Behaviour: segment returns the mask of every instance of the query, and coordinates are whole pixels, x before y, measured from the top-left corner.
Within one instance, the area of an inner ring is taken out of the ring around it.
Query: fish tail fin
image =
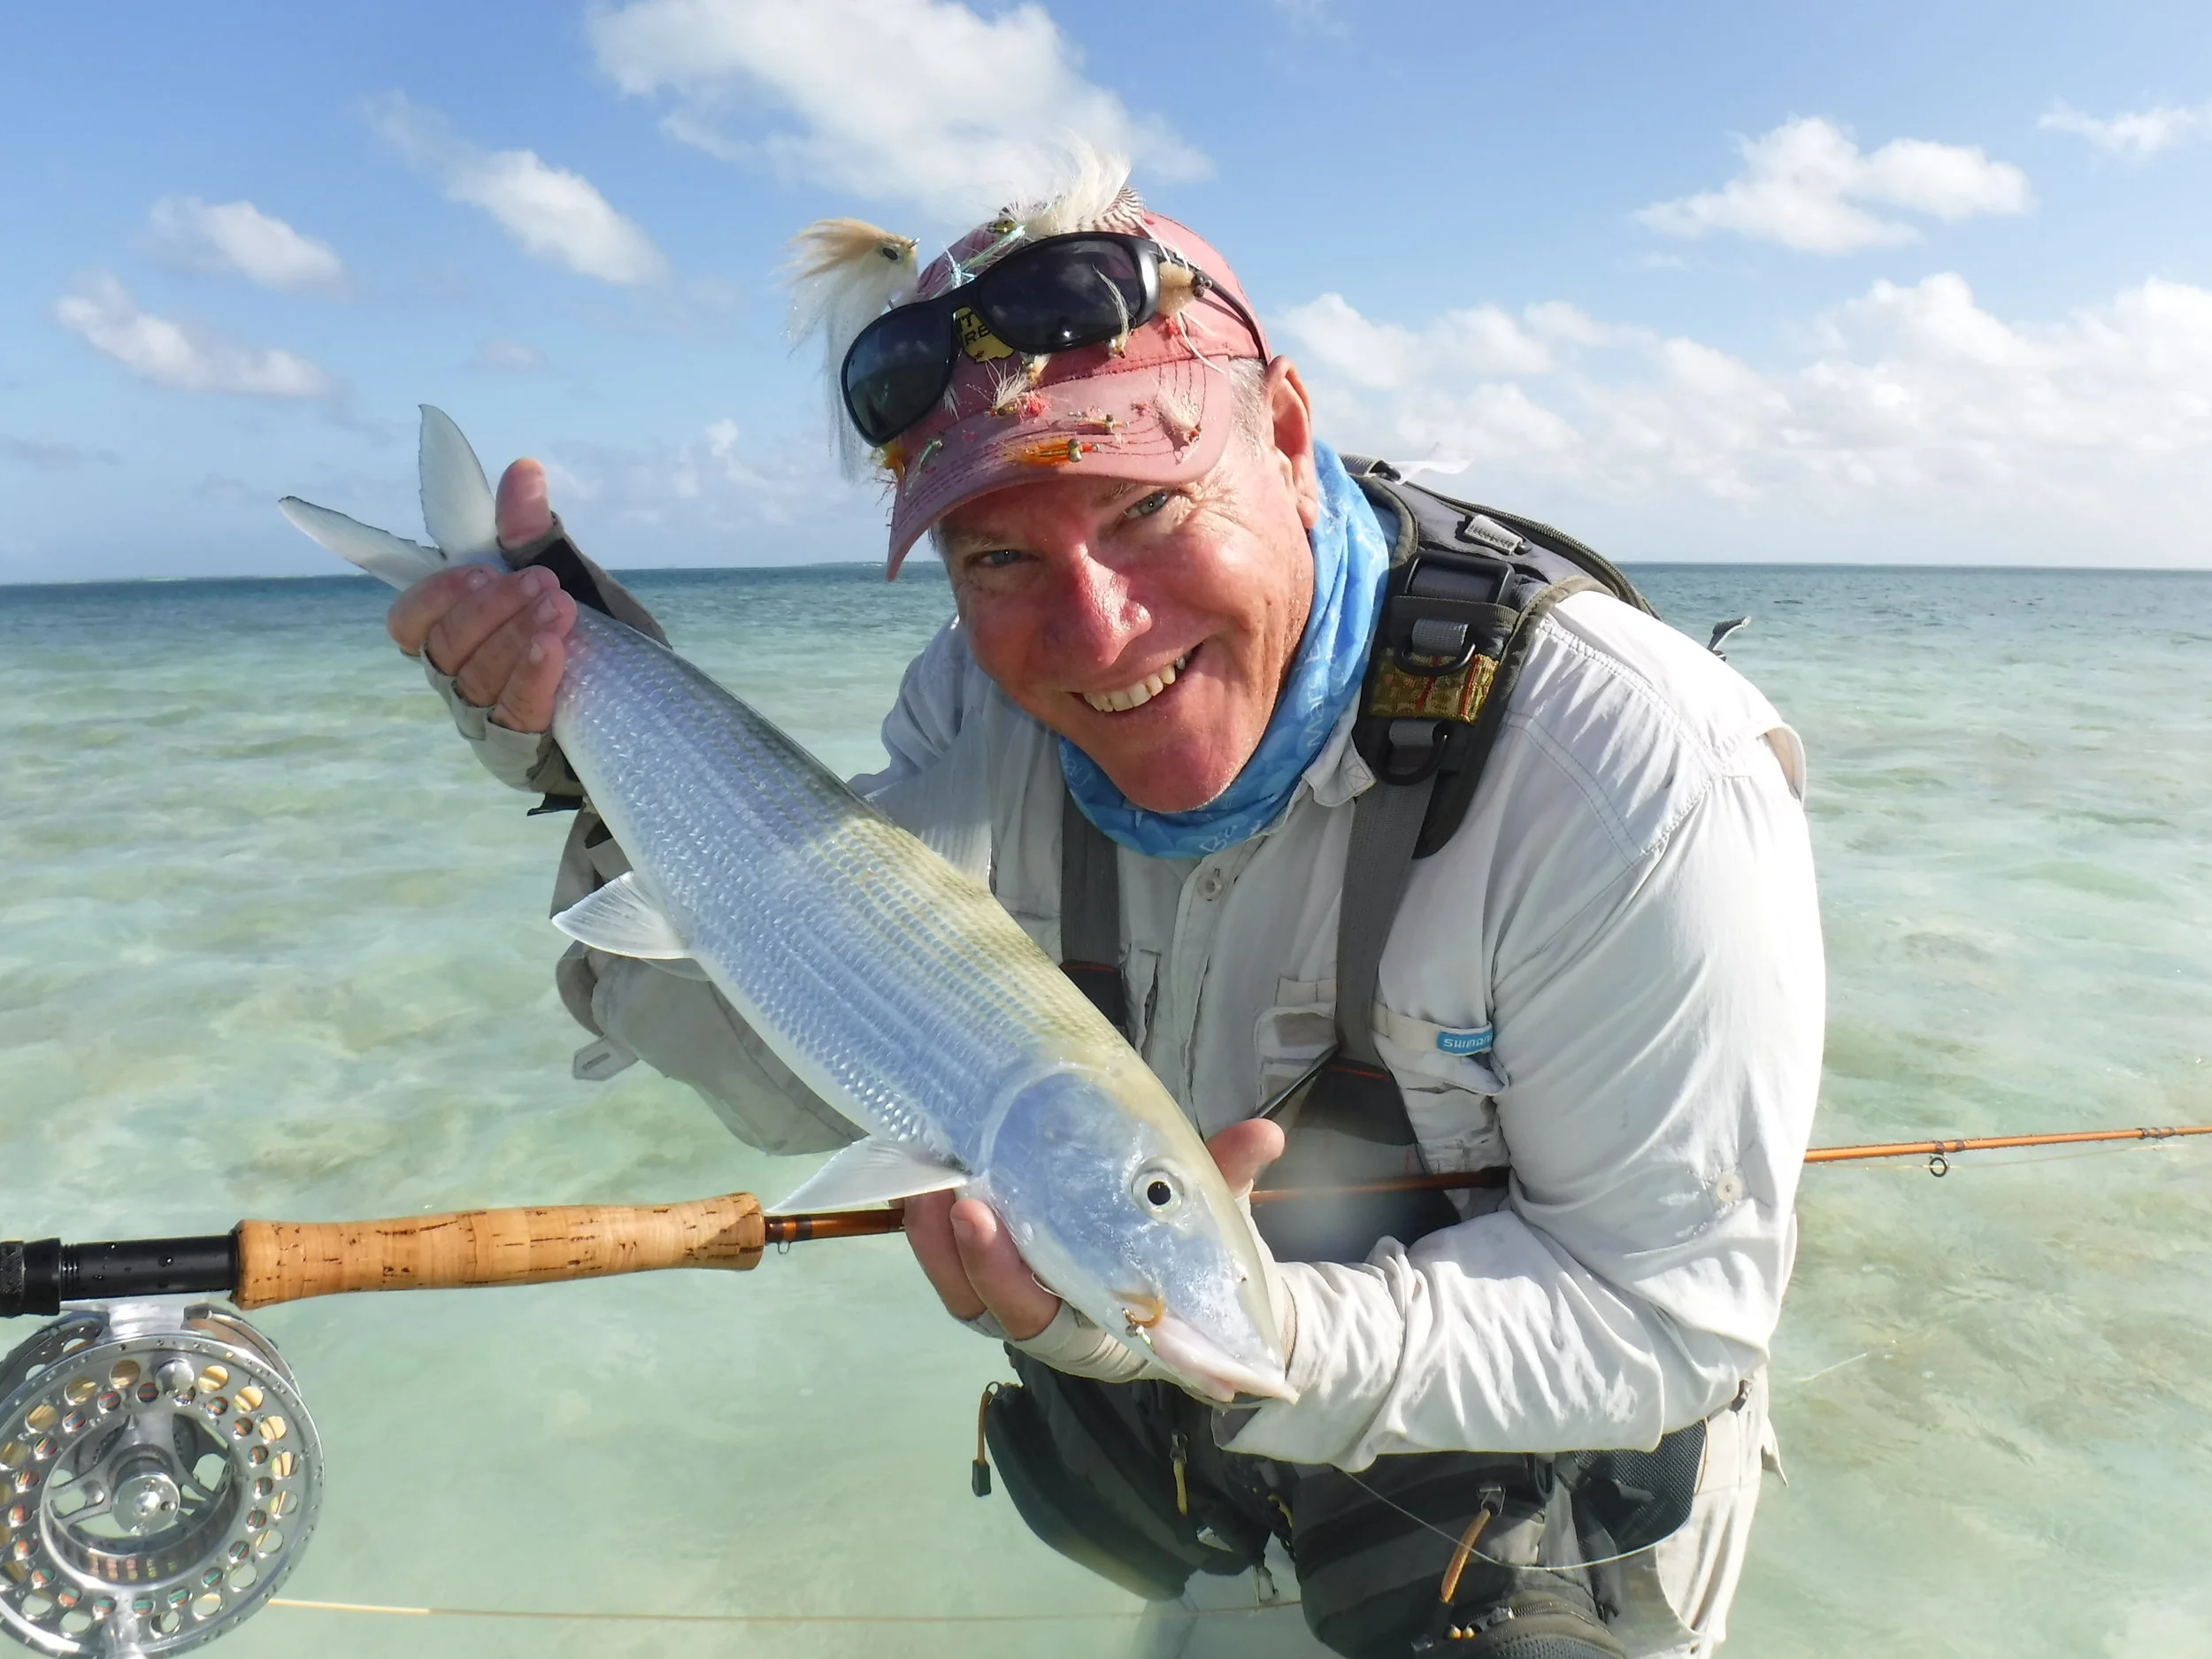
[[[499,558],[494,495],[477,457],[456,424],[442,411],[432,405],[420,406],[419,485],[425,526],[449,562],[493,562]]]
[[[440,548],[422,546],[297,497],[287,496],[278,503],[280,512],[295,526],[323,547],[396,588],[404,588],[447,566],[448,561]]]
[[[391,534],[297,497],[283,497],[278,506],[291,523],[326,549],[396,588],[404,588],[454,564],[503,562],[497,540],[494,496],[476,456],[454,422],[439,409],[423,405],[419,455],[420,490],[425,522],[434,545],[426,546]]]

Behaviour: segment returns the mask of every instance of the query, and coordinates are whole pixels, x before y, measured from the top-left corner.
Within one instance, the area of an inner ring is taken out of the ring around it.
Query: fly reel
[[[0,1630],[51,1655],[150,1655],[178,1653],[215,1638],[263,1605],[287,1576],[316,1525],[323,1478],[320,1443],[288,1370],[266,1340],[228,1309],[208,1304],[126,1302],[66,1312],[0,1362]]]

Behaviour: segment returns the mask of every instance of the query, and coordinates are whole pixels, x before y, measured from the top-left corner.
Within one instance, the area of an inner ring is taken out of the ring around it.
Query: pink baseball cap
[[[895,578],[910,548],[947,513],[981,495],[1048,478],[1080,476],[1150,484],[1178,484],[1202,475],[1218,462],[1234,421],[1234,389],[1225,365],[1233,359],[1268,361],[1267,342],[1218,295],[1202,284],[1171,316],[1165,298],[1159,316],[1130,334],[1118,352],[1108,342],[1053,354],[1033,378],[1022,358],[972,319],[950,387],[929,415],[884,447],[884,459],[895,478],[886,579]],[[1095,228],[1148,236],[1250,311],[1232,269],[1212,247],[1172,219],[1139,209]],[[979,227],[957,241],[918,279],[916,298],[931,298],[951,287],[955,268],[1002,243],[1011,252],[1002,223]]]

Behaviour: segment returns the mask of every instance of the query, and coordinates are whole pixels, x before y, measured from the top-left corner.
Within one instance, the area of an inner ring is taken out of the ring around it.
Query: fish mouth
[[[1163,1364],[1223,1404],[1232,1403],[1240,1394],[1295,1403],[1299,1393],[1289,1385],[1285,1369],[1279,1364],[1263,1370],[1239,1362],[1187,1322],[1167,1311],[1158,1298],[1144,1298],[1139,1305],[1125,1307],[1133,1333],[1141,1335]]]

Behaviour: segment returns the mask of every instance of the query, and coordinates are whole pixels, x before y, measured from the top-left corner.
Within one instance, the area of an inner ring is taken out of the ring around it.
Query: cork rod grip
[[[749,1270],[761,1257],[767,1231],[756,1197],[743,1193],[689,1202],[643,1207],[588,1206],[516,1208],[369,1221],[317,1224],[244,1221],[237,1228],[238,1277],[234,1302],[243,1310],[337,1293],[535,1284],[680,1267]]]

